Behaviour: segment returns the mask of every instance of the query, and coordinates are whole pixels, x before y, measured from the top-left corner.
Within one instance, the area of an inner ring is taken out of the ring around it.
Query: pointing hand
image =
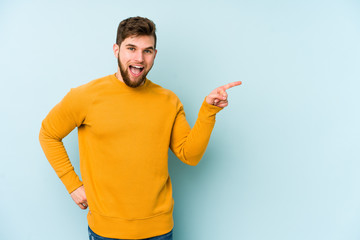
[[[228,102],[227,98],[228,96],[226,92],[226,90],[230,89],[231,88],[242,84],[242,82],[241,81],[237,81],[235,82],[229,83],[223,86],[219,87],[215,89],[207,96],[205,100],[209,104],[223,108],[227,106],[228,106]]]

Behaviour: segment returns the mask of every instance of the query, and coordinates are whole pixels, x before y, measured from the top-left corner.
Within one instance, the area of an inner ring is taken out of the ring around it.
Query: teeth
[[[135,68],[141,69],[143,67],[137,66],[131,66]]]

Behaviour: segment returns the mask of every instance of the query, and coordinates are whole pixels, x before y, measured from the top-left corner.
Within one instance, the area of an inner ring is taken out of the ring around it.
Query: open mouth
[[[129,69],[132,75],[137,76],[142,75],[140,74],[144,71],[144,67],[142,66],[131,65],[130,64]]]

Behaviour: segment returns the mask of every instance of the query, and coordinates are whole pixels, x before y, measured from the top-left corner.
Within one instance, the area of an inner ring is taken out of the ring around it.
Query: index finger
[[[78,203],[80,204],[76,204],[82,209],[84,210],[88,207],[83,205],[84,204]]]
[[[229,83],[221,87],[222,88],[224,88],[226,90],[231,88],[242,84],[242,82],[241,81],[237,81],[235,82]]]

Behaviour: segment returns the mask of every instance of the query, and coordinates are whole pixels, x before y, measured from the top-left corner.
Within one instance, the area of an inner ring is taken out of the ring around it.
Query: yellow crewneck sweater
[[[192,129],[186,120],[182,104],[174,93],[155,84],[147,79],[143,85],[137,88],[130,88],[116,78],[114,74],[93,81],[71,90],[49,113],[42,123],[39,139],[48,160],[67,189],[69,193],[84,185],[89,207],[88,222],[91,229],[99,235],[107,238],[140,239],[165,234],[173,229],[173,203],[171,182],[168,171],[168,151],[169,147],[180,160],[189,165],[197,165],[204,153],[207,145],[215,122],[215,115],[222,109],[209,104],[204,101],[200,109],[196,123]],[[78,133],[80,160],[81,181],[75,172],[61,140],[76,127],[78,128]]]

